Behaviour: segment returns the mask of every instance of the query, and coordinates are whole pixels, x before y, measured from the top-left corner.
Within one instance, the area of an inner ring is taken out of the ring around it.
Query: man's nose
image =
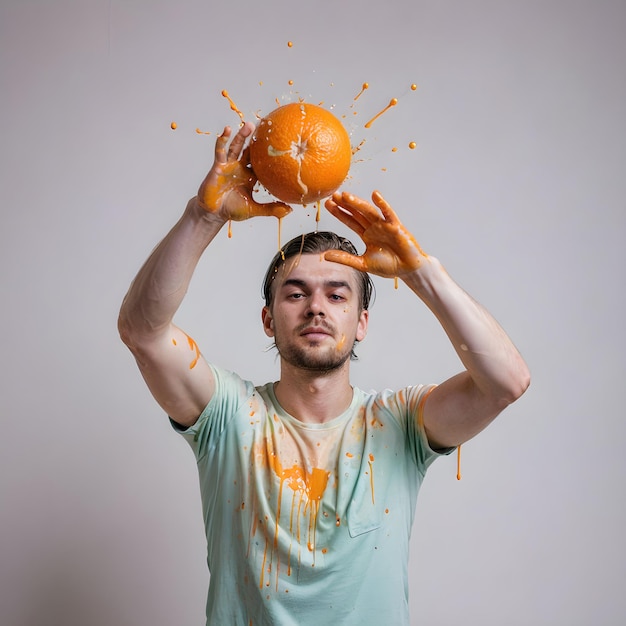
[[[309,298],[309,306],[307,312],[307,317],[325,316],[324,299],[321,294],[312,293]]]

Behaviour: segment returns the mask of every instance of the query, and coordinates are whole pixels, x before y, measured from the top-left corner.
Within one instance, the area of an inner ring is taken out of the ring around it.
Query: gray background
[[[194,458],[148,393],[131,357],[117,337],[116,318],[121,299],[144,258],[178,217],[210,165],[215,137],[223,125],[239,122],[220,92],[226,88],[248,120],[298,96],[331,108],[344,119],[355,145],[365,138],[345,188],[363,197],[380,188],[425,249],[501,321],[529,362],[534,378],[529,392],[484,433],[463,447],[463,480],[457,482],[454,457],[436,462],[423,486],[411,548],[410,581],[413,624],[614,625],[625,623],[624,409],[618,401],[624,378],[624,301],[626,38],[624,1],[596,0],[382,2],[268,0],[264,2],[2,0],[0,7],[0,156],[2,339],[0,471],[0,623],[6,626],[161,626],[202,624],[208,575]],[[260,324],[262,274],[278,243],[275,219],[235,224],[231,240],[223,232],[203,258],[177,320],[198,342],[207,358],[261,383],[277,376],[277,364]],[[352,381],[364,389],[439,381],[456,372],[460,364],[432,316],[404,286],[377,279],[378,296]],[[283,223],[282,240],[315,227],[315,209],[298,207]],[[366,131],[362,124],[395,96],[400,102]],[[329,215],[322,215],[321,229],[337,226]],[[352,100],[366,80],[371,86],[358,101]]]

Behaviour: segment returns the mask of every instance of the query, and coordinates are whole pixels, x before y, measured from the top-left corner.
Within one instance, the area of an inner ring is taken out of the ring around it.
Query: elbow
[[[531,379],[530,372],[526,364],[522,362],[516,373],[510,377],[509,381],[501,400],[503,408],[517,401],[526,391],[530,385]]]
[[[118,317],[117,324],[118,333],[121,340],[128,348],[132,349],[133,341],[133,334],[131,325],[122,308]]]

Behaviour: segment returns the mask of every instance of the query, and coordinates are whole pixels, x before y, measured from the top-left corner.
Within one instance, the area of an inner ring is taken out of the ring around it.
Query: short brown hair
[[[270,306],[272,299],[271,286],[278,271],[284,264],[287,259],[300,254],[310,254],[321,253],[331,250],[342,250],[355,255],[359,254],[351,241],[330,231],[317,231],[297,236],[288,242],[273,258],[266,273],[263,284],[263,294],[266,305]],[[361,310],[368,310],[374,294],[374,285],[368,273],[357,270],[360,292],[360,304]]]

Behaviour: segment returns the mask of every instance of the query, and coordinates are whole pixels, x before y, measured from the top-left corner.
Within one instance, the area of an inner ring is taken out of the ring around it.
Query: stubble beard
[[[352,343],[349,348],[346,346],[342,351],[333,346],[325,348],[318,345],[314,345],[309,347],[302,347],[292,344],[283,345],[282,342],[277,341],[276,346],[280,357],[292,366],[305,370],[322,374],[330,373],[339,369],[349,360],[352,352]]]

